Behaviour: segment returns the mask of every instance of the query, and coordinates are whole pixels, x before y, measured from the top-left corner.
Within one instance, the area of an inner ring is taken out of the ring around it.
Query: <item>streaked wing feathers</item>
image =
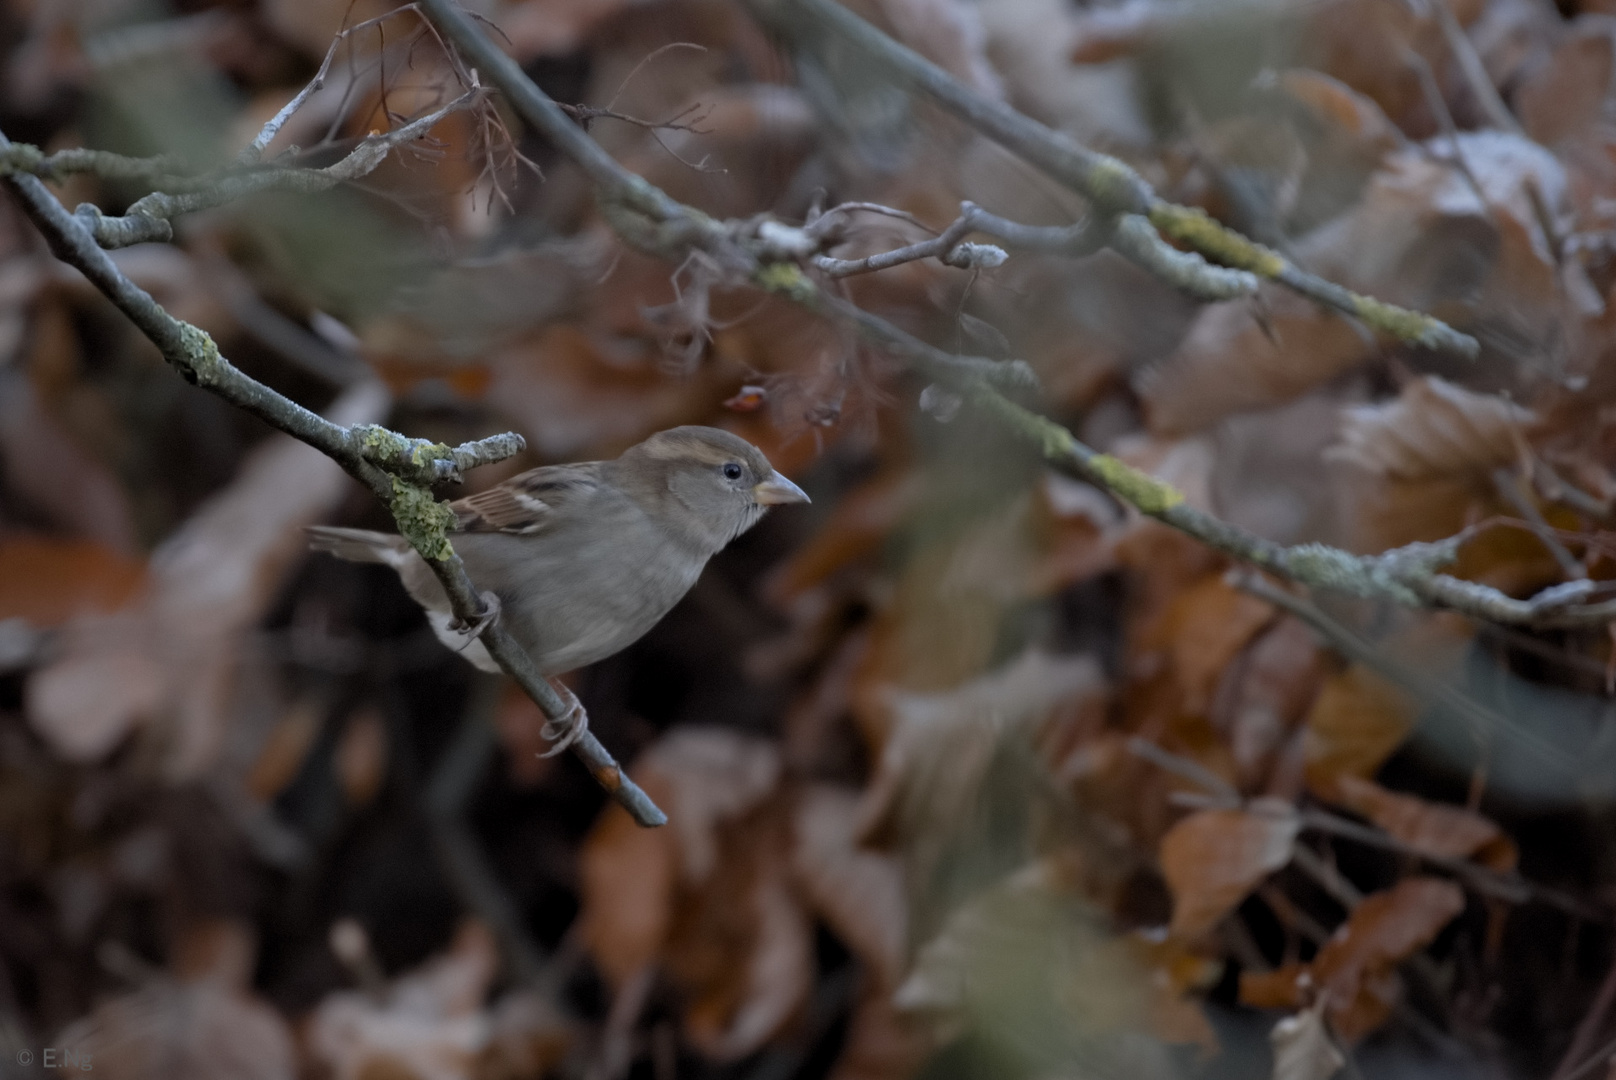
[[[450,503],[456,515],[458,531],[466,532],[500,532],[516,534],[534,534],[595,495],[602,487],[599,461],[579,464],[541,467],[520,474],[490,489]]]

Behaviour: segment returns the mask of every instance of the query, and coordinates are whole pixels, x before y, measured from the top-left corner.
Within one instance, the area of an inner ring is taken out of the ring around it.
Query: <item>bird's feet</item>
[[[540,756],[544,758],[554,757],[575,743],[588,729],[588,716],[581,703],[568,687],[558,682],[551,682],[552,686],[557,689],[567,704],[567,710],[560,718],[547,720],[542,730],[544,737],[552,741],[553,745]]]
[[[498,596],[492,592],[485,591],[480,594],[484,607],[482,612],[474,622],[468,623],[456,617],[449,625],[451,629],[465,637],[469,641],[474,640],[500,617],[502,606]]]

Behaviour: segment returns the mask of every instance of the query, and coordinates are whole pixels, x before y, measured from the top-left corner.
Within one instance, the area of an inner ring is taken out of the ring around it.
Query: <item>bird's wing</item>
[[[606,490],[598,461],[578,464],[540,467],[520,474],[494,487],[451,503],[459,531],[479,533],[499,532],[521,535],[535,534],[559,521],[576,515]]]

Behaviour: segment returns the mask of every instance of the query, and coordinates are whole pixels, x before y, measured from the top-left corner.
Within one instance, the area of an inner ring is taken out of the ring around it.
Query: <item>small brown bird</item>
[[[496,605],[501,621],[545,675],[559,674],[598,661],[627,647],[654,626],[694,584],[709,558],[756,523],[769,505],[809,501],[800,488],[776,472],[759,449],[727,431],[687,425],[656,434],[613,460],[534,468],[485,491],[450,504],[458,520],[453,542],[473,583]],[[400,535],[318,525],[310,529],[313,548],[351,561],[387,564],[398,572],[408,592],[424,609],[439,639],[484,671],[500,670],[470,629],[456,627],[446,595],[422,559]]]

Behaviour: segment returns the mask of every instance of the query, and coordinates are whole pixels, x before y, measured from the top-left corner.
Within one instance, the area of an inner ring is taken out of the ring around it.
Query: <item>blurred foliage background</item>
[[[921,409],[923,383],[842,329],[690,260],[677,267],[627,248],[599,215],[587,178],[494,98],[398,150],[371,176],[315,195],[263,194],[177,219],[176,241],[115,251],[118,267],[255,377],[327,415],[451,443],[515,429],[529,451],[469,475],[458,497],[538,464],[603,458],[674,424],[717,424],[755,442],[815,503],[774,513],[715,560],[685,602],[633,648],[568,678],[602,738],[673,821],[639,830],[570,757],[545,758],[538,707],[441,647],[390,571],[307,555],[301,528],[318,521],[388,529],[386,510],[325,459],[182,381],[83,277],[57,263],[11,201],[0,202],[0,1075],[201,1078],[744,1080],[1209,1077],[1597,1077],[1616,1048],[1616,655],[1605,629],[1525,631],[1364,601],[1294,596],[1044,464],[971,410]],[[1283,543],[1322,541],[1365,553],[1476,527],[1457,572],[1520,597],[1565,580],[1615,578],[1616,21],[1601,0],[859,0],[849,6],[968,85],[1134,166],[1154,185],[1350,288],[1438,315],[1482,342],[1475,362],[1391,343],[1287,291],[1201,305],[1117,256],[1016,255],[990,271],[916,261],[840,283],[844,296],[946,350],[1027,360],[1043,379],[1042,407],[1085,440],[1174,484],[1193,504]],[[1033,225],[1078,221],[1081,201],[845,50],[770,36],[736,0],[489,0],[474,5],[527,74],[626,166],[712,216],[796,221],[843,201],[877,202],[940,230],[967,200]],[[420,14],[379,0],[5,0],[0,6],[0,129],[14,141],[169,157],[179,170],[227,164],[337,49],[327,78],[269,149],[316,167],[453,97],[455,70]],[[905,218],[859,213],[838,256],[854,259],[926,236]],[[147,188],[75,174],[52,189],[119,214]]]

